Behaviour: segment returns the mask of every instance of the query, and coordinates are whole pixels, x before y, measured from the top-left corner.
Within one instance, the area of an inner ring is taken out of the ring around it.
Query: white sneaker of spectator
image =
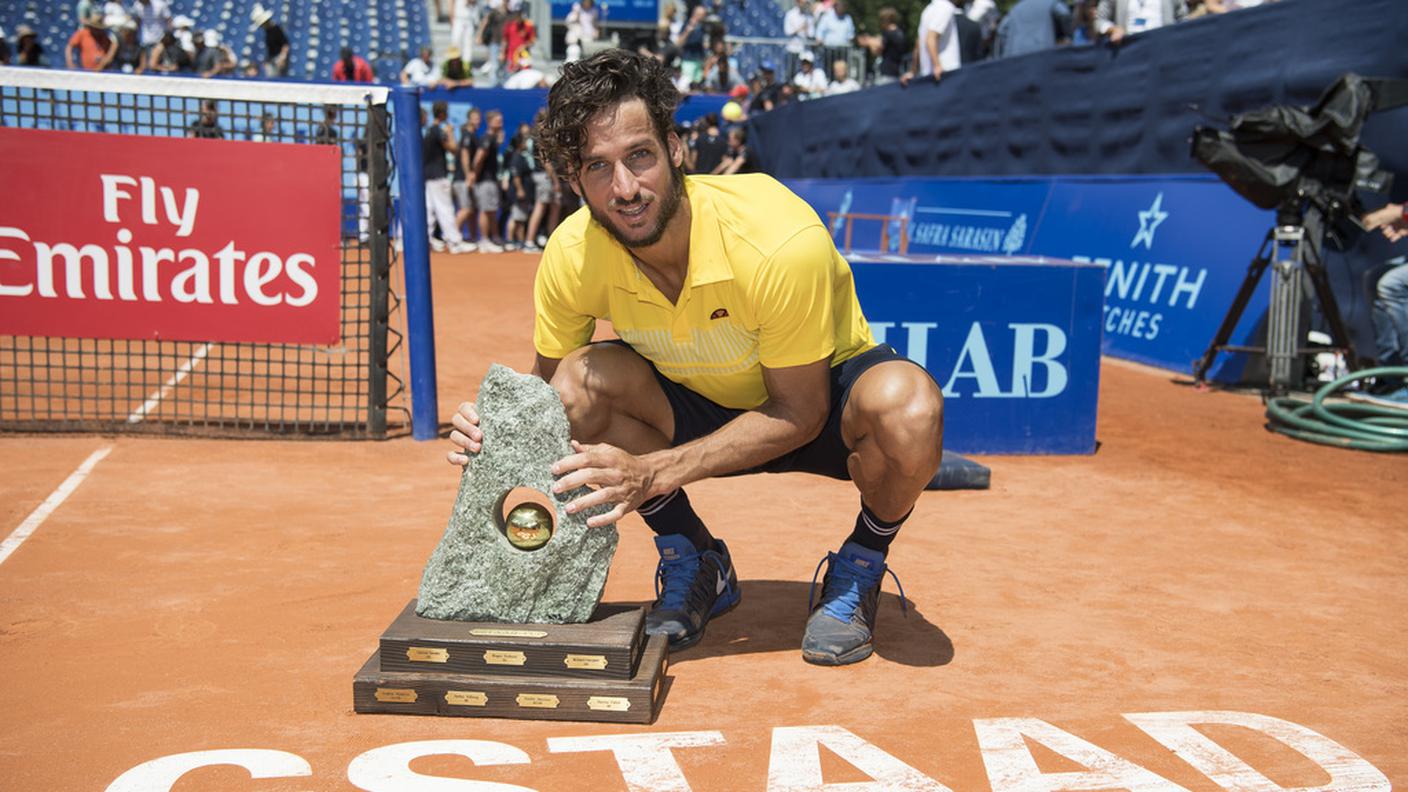
[[[479,244],[479,251],[485,253],[503,253],[505,248],[489,240],[481,240]]]
[[[461,242],[453,244],[449,247],[449,252],[453,254],[465,254],[474,252],[479,248],[474,242]]]
[[[442,252],[446,251],[447,247],[444,241],[434,237],[429,238],[429,244],[432,251],[438,252]]]

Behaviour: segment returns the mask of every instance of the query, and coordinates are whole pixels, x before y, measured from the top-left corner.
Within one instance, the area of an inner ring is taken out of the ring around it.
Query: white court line
[[[96,464],[109,454],[113,447],[109,444],[97,449],[32,512],[0,545],[0,563],[4,562],[67,498],[88,476]]]
[[[206,357],[212,345],[207,342],[197,349],[190,359],[183,363],[161,388],[151,394],[144,403],[132,412],[127,419],[127,423],[132,424],[141,423],[148,413],[155,409],[163,398],[192,371],[195,366]]]

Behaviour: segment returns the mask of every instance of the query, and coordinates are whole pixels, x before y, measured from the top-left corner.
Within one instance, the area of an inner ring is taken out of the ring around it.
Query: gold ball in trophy
[[[541,548],[550,540],[553,532],[553,521],[551,513],[541,505],[534,503],[523,503],[514,507],[507,515],[505,533],[512,546],[522,550],[535,550]]]

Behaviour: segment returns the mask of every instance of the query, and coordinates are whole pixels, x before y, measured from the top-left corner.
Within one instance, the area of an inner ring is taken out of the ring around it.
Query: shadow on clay
[[[800,663],[800,647],[808,612],[809,582],[800,581],[763,580],[740,580],[742,600],[734,610],[711,619],[702,640],[693,647],[669,654],[671,665],[715,657],[774,652],[796,652]],[[913,600],[908,601],[907,615],[901,612],[898,594],[881,591],[874,642],[876,655],[892,662],[910,666],[944,666],[954,658],[954,646],[943,630],[926,619]],[[638,604],[648,608],[651,603],[643,602]]]

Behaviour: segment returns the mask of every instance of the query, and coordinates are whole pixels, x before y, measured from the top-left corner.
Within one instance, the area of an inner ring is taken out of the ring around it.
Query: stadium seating
[[[747,38],[782,38],[785,7],[776,0],[725,0],[721,14],[729,35]],[[737,47],[735,53],[741,73],[745,78],[754,75],[763,59],[781,62],[784,49],[781,45],[746,43]]]
[[[394,81],[407,56],[430,42],[429,21],[424,2],[396,0],[263,0],[262,5],[272,11],[290,38],[290,79],[328,80],[342,45],[350,46],[373,65],[379,79]],[[263,61],[263,35],[250,27],[250,13],[258,0],[173,0],[172,15],[183,14],[193,19],[197,30],[215,29],[239,60]],[[25,23],[36,30],[51,67],[64,66],[63,48],[77,27],[74,3],[67,0],[15,0],[0,3],[0,25],[12,39],[17,25]]]

